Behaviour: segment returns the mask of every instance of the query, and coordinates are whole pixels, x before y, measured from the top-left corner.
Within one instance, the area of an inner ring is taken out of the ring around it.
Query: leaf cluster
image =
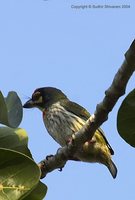
[[[8,93],[8,95],[5,99],[3,95],[0,91],[0,123],[4,125],[0,127],[0,199],[3,200],[23,200],[21,199],[28,200],[42,200],[47,192],[47,186],[41,182],[40,183],[41,172],[38,165],[34,161],[31,153],[28,147],[28,135],[24,129],[18,127],[21,122],[23,114],[22,104],[20,99],[17,94],[17,93],[12,91]]]

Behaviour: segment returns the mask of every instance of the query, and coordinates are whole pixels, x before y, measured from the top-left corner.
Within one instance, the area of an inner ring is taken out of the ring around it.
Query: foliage
[[[28,138],[27,134],[25,130],[18,127],[22,119],[22,106],[21,101],[16,93],[17,92],[9,92],[7,97],[5,99],[0,91],[0,122],[8,127],[4,126],[0,127],[0,200],[22,200],[20,199],[28,200],[42,200],[46,194],[47,188],[44,184],[40,182],[40,178],[41,174],[40,170],[38,166],[34,161],[31,154],[30,150],[28,148]]]
[[[22,119],[22,106],[21,101],[17,95],[16,92],[9,92],[7,97],[5,99],[3,96],[1,92],[0,93],[0,123],[1,123],[8,126],[13,128],[18,127]]]
[[[134,147],[135,147],[135,88],[133,91],[129,93],[122,103],[119,109],[117,119],[117,128],[120,135],[127,143]]]

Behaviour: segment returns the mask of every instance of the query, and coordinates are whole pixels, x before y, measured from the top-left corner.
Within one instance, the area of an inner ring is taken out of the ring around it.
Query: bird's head
[[[54,103],[58,102],[58,101],[63,99],[67,99],[66,95],[60,90],[56,88],[50,87],[42,87],[44,88],[40,88],[36,89],[32,95],[32,97],[22,106],[25,108],[31,108],[36,107],[42,110],[42,109],[47,108]]]

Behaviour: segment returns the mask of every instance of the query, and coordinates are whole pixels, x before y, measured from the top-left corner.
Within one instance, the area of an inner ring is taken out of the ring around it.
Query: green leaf
[[[17,200],[22,199],[26,196],[35,188],[39,181],[40,177],[40,172],[39,168],[34,161],[27,156],[25,156],[25,155],[12,150],[5,149],[0,148],[0,199],[3,200]]]
[[[15,129],[7,127],[0,127],[0,148],[4,148],[8,149],[15,150],[24,154],[32,158],[32,156],[27,146],[28,144],[28,137],[26,131],[24,129],[18,128]],[[25,196],[25,200],[41,200],[45,197],[47,190],[47,186],[41,182],[39,180],[39,182],[32,192],[26,197]],[[7,173],[9,173],[8,170]],[[1,150],[0,153],[1,155]],[[0,161],[1,163],[1,159]]]
[[[39,183],[35,189],[26,197],[22,200],[42,200],[45,196],[47,192],[47,186],[41,182],[39,182]]]
[[[127,143],[134,147],[135,147],[135,88],[133,91],[129,93],[127,97],[125,98],[120,107],[118,112],[117,119],[117,128],[120,135]]]
[[[22,119],[23,112],[22,109],[22,105],[21,101],[18,96],[17,93],[12,91],[13,92],[9,92],[7,97],[5,99],[3,96],[1,92],[0,93],[0,123],[1,123],[10,127],[14,128],[18,127]]]
[[[26,131],[24,129],[18,128],[15,129],[7,127],[0,127],[0,148],[6,148],[8,149],[15,150],[24,154],[32,158],[32,156],[27,146],[28,146],[28,137]]]

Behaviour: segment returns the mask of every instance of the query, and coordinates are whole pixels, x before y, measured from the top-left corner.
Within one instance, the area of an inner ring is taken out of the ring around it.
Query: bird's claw
[[[61,172],[62,172],[64,166],[63,166],[59,168],[58,171]]]
[[[71,134],[73,135],[69,138],[68,139],[66,142],[67,145],[74,144],[75,136],[75,134]]]
[[[50,160],[48,159],[54,157],[55,156],[51,154],[51,155],[46,156],[46,160]]]
[[[62,148],[61,146],[59,149],[58,147],[57,154],[59,154]]]

